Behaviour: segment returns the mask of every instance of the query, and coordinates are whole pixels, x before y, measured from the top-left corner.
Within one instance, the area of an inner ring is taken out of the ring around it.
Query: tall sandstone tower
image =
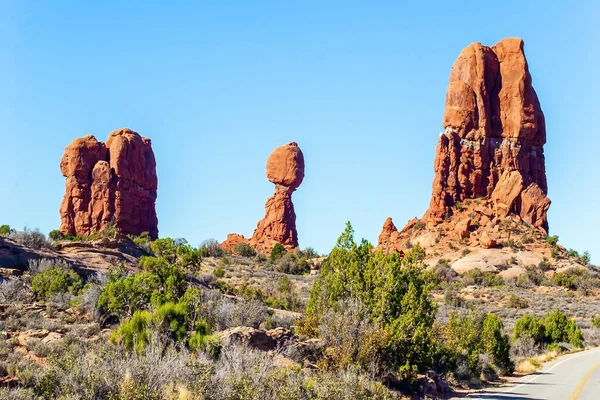
[[[472,199],[478,199],[484,202],[489,209],[485,218],[492,219],[513,215],[544,232],[548,231],[547,211],[551,205],[547,193],[544,152],[543,146],[546,142],[545,120],[532,82],[523,48],[523,40],[516,38],[507,38],[490,47],[475,42],[462,51],[453,66],[450,76],[442,125],[444,130],[439,136],[434,164],[435,175],[429,207],[421,221],[429,227],[434,227],[450,217],[456,210],[457,203]],[[378,243],[391,250],[398,249],[402,234],[411,229],[417,220],[412,221],[401,232],[397,231],[392,220],[387,218]]]
[[[63,234],[86,236],[103,230],[109,225],[114,223],[118,233],[138,235],[147,231],[153,239],[158,236],[158,222],[155,209],[155,203],[157,196],[157,185],[156,164],[150,140],[129,129],[125,128],[111,132],[105,144],[91,135],[76,139],[67,146],[60,162],[61,171],[66,180],[66,192],[60,208],[61,223],[60,230]]]

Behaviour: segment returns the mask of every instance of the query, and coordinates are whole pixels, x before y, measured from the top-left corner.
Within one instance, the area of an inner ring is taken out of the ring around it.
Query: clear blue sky
[[[49,230],[59,227],[58,211],[65,187],[58,165],[65,146],[75,138],[90,133],[103,141],[114,128],[129,127],[152,139],[158,165],[159,187],[157,206],[160,236],[186,237],[195,246],[208,237],[223,240],[230,231],[249,236],[264,213],[264,204],[274,187],[265,177],[265,162],[273,147],[292,141],[298,142],[306,158],[306,179],[294,195],[300,244],[325,252],[331,248],[347,220],[351,220],[359,236],[375,242],[386,217],[392,215],[398,227],[426,210],[431,192],[435,147],[441,124],[446,89],[451,66],[462,49],[475,40],[491,46],[504,37],[523,37],[533,79],[547,120],[548,142],[545,148],[551,205],[549,220],[551,233],[559,235],[564,246],[591,251],[594,261],[600,261],[600,177],[598,116],[600,104],[598,1],[439,1],[435,2],[367,1],[104,1],[100,2],[0,0],[0,150],[0,223]]]

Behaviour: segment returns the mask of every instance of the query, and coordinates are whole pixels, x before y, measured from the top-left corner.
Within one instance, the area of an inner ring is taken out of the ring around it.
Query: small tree
[[[272,249],[270,253],[270,260],[273,262],[277,261],[280,258],[285,254],[287,253],[287,251],[283,245],[279,243],[276,243],[274,247]]]

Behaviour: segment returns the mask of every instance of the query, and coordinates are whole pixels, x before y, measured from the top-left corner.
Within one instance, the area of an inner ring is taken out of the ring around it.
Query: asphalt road
[[[539,371],[533,374],[525,376],[507,386],[495,389],[481,391],[465,396],[470,399],[502,400],[506,399],[549,400],[600,400],[600,348],[561,357],[546,365]]]

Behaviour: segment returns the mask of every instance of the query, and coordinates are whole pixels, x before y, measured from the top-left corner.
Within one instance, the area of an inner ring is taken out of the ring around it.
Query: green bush
[[[290,253],[286,253],[277,260],[275,265],[275,269],[279,272],[298,275],[304,274],[310,272],[310,265],[305,258],[299,258],[295,255]]]
[[[502,286],[505,284],[504,279],[499,275],[493,272],[489,271],[483,272],[478,268],[474,268],[462,274],[462,280],[465,285],[474,285],[487,287]]]
[[[49,232],[48,237],[51,239],[56,241],[64,239],[64,236],[61,231],[57,230],[53,230]]]
[[[600,329],[600,314],[596,314],[591,320],[591,325],[596,328],[599,329]]]
[[[516,308],[518,309],[527,308],[529,305],[528,301],[525,298],[512,294],[508,298],[506,306],[509,308]]]
[[[55,294],[68,292],[73,294],[77,293],[82,286],[82,279],[75,271],[56,268],[50,268],[34,276],[32,283],[32,289],[33,291],[39,299],[47,299]]]
[[[483,321],[481,335],[481,346],[484,353],[492,355],[496,366],[500,368],[505,373],[512,373],[514,370],[514,364],[510,358],[510,347],[508,335],[503,334],[503,325],[499,317],[494,314],[487,314]]]
[[[245,257],[254,257],[256,254],[256,252],[249,244],[245,243],[239,243],[235,246],[234,251],[234,253],[240,256]]]
[[[555,236],[547,236],[546,239],[547,244],[551,245],[552,246],[556,246],[558,242],[559,238],[557,235],[553,235]]]
[[[528,336],[533,339],[535,344],[541,344],[546,343],[546,339],[547,340],[545,327],[542,322],[538,319],[528,314],[527,314],[517,320],[514,327],[513,339],[516,341],[517,339]]]
[[[579,348],[583,347],[583,335],[580,329],[576,325],[575,321],[569,318],[563,313],[558,310],[556,310],[545,315],[541,321],[530,315],[526,315],[518,319],[515,324],[514,331],[514,340],[518,339],[525,336],[529,336],[533,338],[536,344],[545,344],[568,343]]]
[[[113,332],[110,338],[111,342],[116,344],[118,343],[123,345],[128,350],[135,350],[139,353],[149,344],[151,337],[151,328],[152,314],[148,311],[137,310],[130,319],[121,323],[117,330]]]
[[[287,251],[283,245],[279,243],[276,243],[274,247],[272,249],[270,253],[270,260],[273,262],[277,261],[280,258],[287,253]]]
[[[0,236],[4,236],[11,232],[12,231],[9,225],[0,225]]]
[[[161,305],[154,311],[152,316],[155,324],[158,328],[166,332],[167,336],[173,340],[179,342],[184,340],[187,334],[187,325],[189,318],[187,310],[187,304],[180,302],[178,303],[168,302]]]
[[[224,277],[225,273],[225,271],[222,266],[218,266],[213,272],[213,276],[214,274],[215,278],[220,279]]]
[[[97,303],[98,308],[104,312],[119,317],[131,316],[135,311],[148,308],[152,302],[160,302],[161,292],[161,280],[159,276],[150,272],[142,272],[135,275],[122,276],[118,274],[109,274],[109,280],[102,290]]]
[[[450,313],[447,323],[441,326],[439,339],[442,345],[438,350],[438,356],[437,367],[439,372],[453,372],[458,379],[466,379],[480,375],[486,365],[481,365],[481,355],[486,354],[491,356],[494,366],[506,373],[511,373],[515,368],[509,356],[510,347],[509,338],[503,334],[503,325],[499,317],[494,314],[480,314],[462,315],[455,311]],[[460,371],[459,364],[465,364],[468,368],[470,375]]]
[[[583,348],[583,335],[580,329],[576,325],[575,321],[568,318],[565,314],[558,310],[555,310],[544,317],[543,322],[546,330],[547,342],[550,343],[556,343],[565,342],[570,344],[579,348]]]

